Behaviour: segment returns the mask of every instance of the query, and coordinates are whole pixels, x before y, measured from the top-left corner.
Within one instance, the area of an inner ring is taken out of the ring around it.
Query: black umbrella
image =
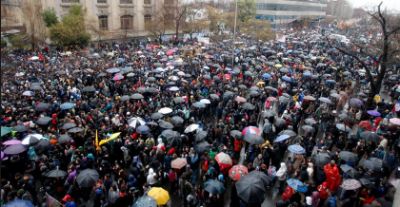
[[[286,125],[286,121],[284,119],[280,118],[276,118],[274,122],[274,125],[278,127],[282,127]]]
[[[62,144],[71,142],[72,141],[74,140],[67,134],[62,134],[58,139],[58,143]]]
[[[370,141],[376,143],[380,142],[379,141],[379,135],[377,133],[369,131],[365,131],[361,133],[360,136],[362,138],[366,140],[366,141]]]
[[[44,125],[42,126],[49,124],[49,122],[53,119],[47,116],[43,116],[45,117],[41,117],[35,122],[39,125]]]
[[[373,157],[363,161],[362,166],[366,169],[374,171],[381,171],[383,165],[383,161],[380,159]]]
[[[93,86],[87,86],[83,88],[82,87],[82,92],[88,93],[93,92],[97,91],[95,90],[97,89]]]
[[[78,133],[83,131],[83,129],[79,127],[75,127],[70,129],[67,131],[70,133]]]
[[[151,115],[151,119],[156,120],[161,119],[165,116],[164,115],[158,112],[156,112]]]
[[[184,119],[179,116],[173,116],[171,119],[171,123],[176,126],[179,126],[183,124],[184,123]]]
[[[265,188],[266,189],[270,189],[272,187],[273,183],[273,178],[269,176],[265,173],[257,170],[254,170],[250,172],[247,176],[252,176],[260,180],[263,184]]]
[[[143,95],[139,93],[137,93],[133,94],[130,98],[132,98],[134,100],[139,100],[144,98],[144,96]]]
[[[210,150],[211,146],[208,142],[204,141],[202,142],[201,142],[195,145],[195,151],[198,153],[202,153],[206,151]]]
[[[266,194],[266,190],[262,181],[261,183],[259,177],[246,175],[246,176],[241,177],[241,179],[235,183],[238,197],[243,201],[248,204],[262,204],[265,199]]]
[[[331,160],[331,158],[329,154],[327,153],[321,152],[323,153],[319,153],[315,155],[313,159],[316,165],[321,167],[330,162]]]
[[[57,168],[48,172],[46,175],[47,177],[54,178],[61,178],[66,176],[67,174],[68,173],[62,170],[59,170],[59,169],[58,165]]]
[[[242,132],[238,130],[233,130],[231,131],[230,132],[230,136],[234,137],[232,138],[241,139],[242,137]]]
[[[288,129],[286,130],[284,130],[279,133],[279,135],[286,134],[292,137],[296,136],[298,134],[292,130]]]
[[[75,123],[65,123],[64,125],[63,123],[62,129],[68,130],[69,129],[73,128],[77,126]]]
[[[167,129],[162,132],[160,136],[165,138],[168,144],[173,146],[177,146],[180,145],[181,141],[181,137],[179,132]]]
[[[358,162],[358,158],[357,154],[353,153],[354,152],[345,151],[341,151],[338,155],[338,156],[340,159],[346,161],[344,162],[349,162],[355,164]]]
[[[215,195],[218,194],[222,194],[225,190],[224,184],[220,182],[220,181],[212,179],[213,180],[207,180],[204,184],[204,190],[210,193]]]
[[[45,111],[49,109],[51,105],[47,103],[42,102],[38,103],[35,107],[35,110],[38,111]]]
[[[195,137],[195,141],[197,142],[201,142],[204,141],[204,140],[207,136],[207,131],[202,130],[198,130],[196,133]]]
[[[159,123],[158,123],[161,128],[166,129],[171,129],[175,127],[169,122],[162,120],[160,120]]]
[[[96,183],[99,178],[99,175],[97,171],[92,169],[86,169],[82,171],[81,171],[76,178],[76,180],[77,184],[81,187],[93,187]]]
[[[268,118],[273,117],[277,114],[273,111],[271,110],[267,110],[262,113],[263,118]]]
[[[243,104],[242,107],[243,109],[248,110],[254,110],[255,108],[256,107],[252,104],[247,102]]]
[[[18,132],[24,132],[28,130],[24,125],[17,125],[13,127],[14,130]]]
[[[35,146],[34,145],[35,149],[44,151],[48,149],[50,147],[50,143],[48,139],[41,139]]]
[[[340,169],[347,175],[353,178],[355,178],[359,176],[359,175],[358,171],[349,165],[345,164],[341,165],[340,164]]]

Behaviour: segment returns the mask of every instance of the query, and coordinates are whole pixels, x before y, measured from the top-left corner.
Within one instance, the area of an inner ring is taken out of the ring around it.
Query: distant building
[[[348,19],[352,18],[353,14],[353,9],[349,2],[346,0],[329,0],[327,6],[327,15],[329,15],[334,17],[338,19]]]
[[[96,34],[101,33],[101,39],[116,39],[126,37],[132,37],[148,35],[148,31],[146,31],[145,26],[146,22],[151,21],[159,12],[163,7],[166,12],[165,18],[169,20],[173,21],[175,8],[177,5],[178,0],[40,0],[44,10],[53,8],[59,18],[68,13],[70,7],[77,4],[81,5],[86,11],[85,22],[89,31],[92,35],[92,39],[95,40],[100,36]],[[22,26],[24,21],[21,9],[22,4],[33,0],[1,0],[1,26],[3,31],[3,26],[9,28],[11,27]],[[33,17],[37,19],[42,17]]]
[[[304,17],[308,17],[313,19],[324,18],[326,14],[327,5],[326,0],[256,0],[256,19],[265,19],[270,21],[272,25],[287,24]]]

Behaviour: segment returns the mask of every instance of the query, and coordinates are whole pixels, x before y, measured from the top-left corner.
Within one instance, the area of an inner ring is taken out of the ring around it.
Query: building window
[[[97,0],[97,3],[102,4],[106,4],[107,2],[107,0]]]
[[[144,0],[144,4],[151,4],[151,0]]]
[[[134,2],[131,0],[120,0],[120,4],[131,4]]]
[[[150,22],[152,20],[152,16],[150,14],[146,14],[145,16],[144,14],[144,21],[146,22]]]
[[[79,3],[79,0],[62,0],[62,3]]]
[[[164,4],[167,5],[174,5],[175,4],[175,0],[164,0]]]
[[[108,16],[102,15],[104,16],[100,16],[98,17],[99,19],[99,29],[102,30],[108,30]]]
[[[132,29],[133,27],[133,16],[129,15],[123,15],[125,16],[121,16],[121,29],[128,30],[128,29]]]

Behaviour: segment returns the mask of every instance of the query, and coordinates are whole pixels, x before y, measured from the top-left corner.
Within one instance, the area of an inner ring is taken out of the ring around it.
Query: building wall
[[[20,0],[1,0],[1,31],[4,32],[9,30],[16,29],[20,30],[23,28],[23,24],[22,13],[20,6],[21,6]]]
[[[330,0],[328,3],[327,10],[327,14],[335,17],[339,19],[348,19],[352,18],[353,13],[353,9],[349,2],[346,0]]]
[[[273,25],[289,23],[293,21],[302,17],[313,17],[317,18],[326,16],[326,11],[327,5],[325,1],[321,1],[297,0],[256,0],[256,18],[261,19],[266,19],[270,21]]]

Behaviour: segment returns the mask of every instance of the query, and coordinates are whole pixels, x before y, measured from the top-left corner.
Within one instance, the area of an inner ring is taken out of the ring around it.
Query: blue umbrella
[[[282,77],[282,81],[283,80],[290,83],[294,82],[292,78],[285,75],[285,76]]]
[[[141,197],[137,200],[136,201],[133,206],[134,207],[156,207],[157,205],[156,201],[151,197],[147,196],[143,196]]]
[[[66,102],[62,104],[61,103],[60,107],[62,110],[66,110],[71,109],[75,107],[75,104],[70,102]]]
[[[312,76],[312,73],[309,71],[305,71],[303,74],[303,76],[308,77]]]
[[[273,141],[276,142],[281,142],[286,140],[290,138],[291,136],[287,134],[283,134],[279,136]]]
[[[265,80],[269,80],[271,77],[272,76],[268,73],[264,73],[262,76],[263,79]]]
[[[209,180],[204,183],[204,190],[210,193],[215,194],[222,194],[225,190],[224,184],[219,181],[212,179],[213,180]]]
[[[108,73],[112,73],[110,74],[115,73],[121,72],[120,71],[120,69],[118,68],[110,68],[105,71]]]
[[[31,201],[26,200],[16,199],[12,201],[11,201],[4,205],[4,207],[34,207],[34,206]]]
[[[295,190],[295,191],[304,193],[307,192],[307,186],[302,182],[300,180],[291,178],[292,179],[288,179],[287,182],[288,185]]]
[[[150,130],[150,128],[146,125],[142,125],[138,127],[137,126],[136,132],[140,134],[148,134]]]
[[[294,145],[290,145],[288,148],[289,151],[295,154],[304,154],[306,152],[304,148],[298,144],[292,144]]]
[[[336,84],[336,81],[331,79],[329,79],[324,82],[327,84]]]

